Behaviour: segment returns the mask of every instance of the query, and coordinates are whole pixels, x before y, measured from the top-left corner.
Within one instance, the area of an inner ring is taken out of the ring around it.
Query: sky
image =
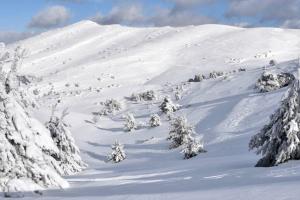
[[[18,40],[23,39],[44,31],[63,26],[83,20],[92,20],[102,25],[119,24],[130,26],[176,26],[198,25],[205,24],[222,24],[246,27],[266,27],[300,28],[300,0],[0,0],[0,42],[10,43]]]

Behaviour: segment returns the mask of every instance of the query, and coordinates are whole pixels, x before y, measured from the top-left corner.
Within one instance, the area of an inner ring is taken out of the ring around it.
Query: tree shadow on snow
[[[107,160],[107,156],[104,156],[99,154],[93,153],[95,152],[88,151],[84,150],[86,151],[81,151],[86,154],[92,158],[103,161],[106,161]]]

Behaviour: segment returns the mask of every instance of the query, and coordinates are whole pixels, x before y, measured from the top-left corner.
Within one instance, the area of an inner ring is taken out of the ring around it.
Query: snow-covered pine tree
[[[270,121],[257,135],[253,136],[249,144],[249,149],[257,149],[257,154],[261,154],[263,156],[256,165],[258,167],[266,167],[275,166],[281,163],[287,162],[289,160],[296,160],[300,159],[300,132],[299,128],[300,122],[300,84],[297,79],[287,93],[286,98],[281,102],[281,106],[270,117]]]
[[[165,97],[163,101],[159,107],[163,113],[167,114],[172,113],[178,110],[179,109],[179,105],[173,103],[171,99],[169,97]]]
[[[0,70],[0,75],[1,79],[0,84],[0,178],[0,191],[5,192],[26,191],[54,187],[59,187],[63,188],[68,187],[68,183],[63,179],[61,178],[62,170],[55,160],[47,154],[50,152],[58,152],[57,148],[54,144],[47,129],[35,119],[31,118],[10,90],[7,90],[5,83],[7,83],[7,76]]]
[[[149,122],[149,123],[151,127],[157,127],[161,125],[161,120],[158,114],[154,114],[152,115],[151,116]]]
[[[13,58],[11,63],[10,70],[7,75],[7,77],[5,83],[5,88],[7,93],[13,92],[17,92],[20,86],[20,83],[17,77],[17,72],[18,68],[22,62],[24,58],[25,54],[25,49],[20,48],[22,47],[17,47],[14,52]]]
[[[4,76],[6,76],[5,83],[5,88],[7,93],[14,93],[12,94],[15,98],[24,108],[37,106],[37,104],[33,96],[33,94],[29,93],[29,92],[21,87],[21,83],[19,79],[18,70],[20,67],[22,63],[24,58],[27,53],[26,49],[22,48],[19,45],[14,51],[11,62],[11,67],[10,65],[9,72]]]
[[[112,150],[111,154],[108,157],[108,161],[111,161],[115,163],[118,163],[122,161],[126,158],[126,155],[124,150],[124,146],[117,141],[114,142],[116,143],[111,146]]]
[[[135,120],[134,115],[130,113],[127,113],[125,116],[124,130],[128,132],[130,132],[136,129],[137,129],[137,124]]]
[[[177,117],[171,122],[171,126],[170,129],[169,136],[167,139],[172,141],[172,142],[170,146],[171,149],[179,147],[179,146],[188,144],[189,141],[194,139],[195,131],[194,132],[194,127],[188,123],[186,118],[184,117]]]
[[[205,148],[204,147],[202,141],[195,138],[191,139],[189,139],[187,143],[187,145],[186,143],[182,151],[182,152],[184,155],[184,159],[189,159],[196,156],[200,153],[204,153],[207,151],[203,149]]]
[[[66,108],[63,112],[61,116],[59,117],[55,115],[56,105],[53,108],[51,117],[50,118],[49,122],[46,123],[46,128],[50,131],[51,135],[52,138],[59,151],[57,154],[52,154],[51,156],[56,159],[59,163],[60,167],[62,168],[64,176],[65,175],[71,175],[81,171],[86,168],[87,165],[83,162],[80,156],[80,152],[77,146],[76,145],[71,133],[68,128],[68,125],[65,123],[64,118],[69,114]]]
[[[182,95],[180,91],[176,91],[174,95],[176,100],[179,101],[182,97]]]

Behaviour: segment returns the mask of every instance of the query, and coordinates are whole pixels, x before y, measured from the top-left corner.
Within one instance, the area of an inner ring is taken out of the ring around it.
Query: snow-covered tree
[[[111,154],[108,157],[108,161],[111,161],[115,163],[118,163],[122,161],[126,158],[126,155],[124,150],[124,146],[117,141],[114,142],[116,143],[111,146],[112,150]]]
[[[174,95],[176,100],[178,101],[179,100],[182,98],[182,95],[180,91],[176,91]]]
[[[108,99],[103,103],[102,103],[104,107],[103,108],[99,113],[100,115],[104,115],[115,114],[118,110],[119,112],[122,108],[122,106],[120,102],[114,99]]]
[[[184,145],[188,144],[189,141],[194,139],[194,133],[195,135],[194,127],[188,123],[187,119],[184,117],[175,117],[171,123],[171,125],[169,135],[169,136],[167,139],[172,141],[170,148],[176,148],[182,145]]]
[[[0,105],[1,109],[0,114],[0,119],[1,123],[0,128],[0,172],[1,176],[0,183],[0,191],[4,191],[8,192],[17,191],[46,188],[49,187],[67,187],[68,183],[61,178],[60,175],[62,171],[60,167],[52,157],[48,155],[48,152],[58,152],[58,151],[51,139],[49,132],[37,121],[29,117],[24,110],[12,97],[8,96],[5,97],[2,92]]]
[[[189,159],[196,156],[200,153],[202,153],[207,152],[204,149],[203,143],[202,141],[195,138],[191,139],[189,139],[187,143],[187,145],[186,143],[182,151],[182,152],[184,155],[184,159]]]
[[[300,89],[299,80],[294,82],[294,83],[287,93],[286,97],[281,103],[280,108],[276,110],[274,114],[271,114],[270,121],[257,135],[253,136],[249,144],[250,149],[257,149],[257,154],[261,154],[263,156],[258,162],[255,166],[262,167],[267,167],[274,166],[289,160],[296,160],[300,159],[300,129],[299,131],[300,123]]]
[[[126,131],[130,132],[136,129],[137,129],[137,124],[135,120],[134,115],[130,113],[127,113],[124,118],[125,118],[124,129]]]
[[[20,82],[17,76],[17,71],[23,60],[25,56],[25,49],[21,48],[22,47],[17,47],[14,52],[13,61],[12,59],[10,70],[7,75],[7,77],[5,83],[5,88],[7,93],[9,93],[15,91],[15,92],[19,89],[20,85]]]
[[[21,81],[24,76],[20,76],[18,72],[19,69],[22,63],[24,58],[27,53],[26,49],[19,47],[17,47],[14,51],[12,58],[12,60],[5,60],[10,62],[11,64],[9,68],[9,70],[5,76],[5,89],[7,93],[12,93],[12,94],[15,98],[24,108],[31,107],[36,107],[37,105],[32,93],[28,92],[28,90],[21,87]]]
[[[60,166],[63,170],[64,175],[71,175],[81,171],[85,168],[86,168],[86,164],[82,161],[78,147],[76,145],[71,133],[68,128],[68,125],[65,123],[64,118],[69,114],[67,110],[66,109],[63,111],[61,116],[59,117],[55,115],[55,110],[56,106],[54,106],[50,120],[46,124],[47,129],[50,131],[51,135],[52,138],[59,151],[57,154],[53,154],[50,156],[52,156],[58,161]]]
[[[288,73],[281,73],[277,74],[270,72],[265,71],[262,75],[258,80],[255,86],[260,92],[268,92],[276,90],[287,86],[291,84],[295,79],[295,78],[292,74]]]
[[[63,172],[58,164],[49,154],[50,152],[54,154],[59,152],[51,139],[49,131],[41,124],[36,120],[30,117],[23,107],[24,105],[18,101],[18,97],[13,91],[18,90],[18,85],[15,87],[8,86],[7,83],[11,84],[11,82],[7,80],[9,78],[8,74],[2,71],[2,66],[0,66],[0,150],[0,191],[8,193],[9,192],[34,190],[52,187],[68,187],[68,183],[60,177]]]
[[[167,114],[172,113],[178,110],[180,106],[176,104],[175,105],[169,97],[165,97],[163,101],[160,106],[159,106],[162,112]]]
[[[152,115],[151,116],[149,122],[149,123],[151,127],[157,127],[161,125],[161,120],[158,114],[154,114]]]

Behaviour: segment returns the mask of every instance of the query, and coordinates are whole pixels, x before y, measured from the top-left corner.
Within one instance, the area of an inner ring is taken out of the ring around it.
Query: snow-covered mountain
[[[259,93],[253,87],[265,68],[277,72],[290,72],[296,74],[298,58],[300,54],[300,30],[293,30],[273,28],[253,28],[247,29],[221,25],[213,25],[191,26],[179,28],[168,27],[156,28],[135,28],[116,25],[102,26],[90,21],[83,21],[64,28],[53,30],[6,47],[12,49],[20,45],[28,50],[20,72],[32,78],[31,83],[27,86],[28,92],[38,91],[40,107],[32,112],[42,122],[46,121],[51,113],[51,106],[58,101],[61,110],[68,106],[71,113],[65,120],[72,126],[72,133],[81,151],[82,158],[89,166],[85,171],[77,175],[66,177],[72,187],[66,190],[57,190],[44,192],[44,199],[214,199],[298,199],[300,194],[298,187],[300,180],[300,161],[291,161],[274,168],[255,168],[254,166],[260,157],[248,151],[249,139],[255,134],[268,122],[270,114],[274,112],[287,88],[265,93]],[[169,120],[162,114],[162,125],[156,128],[149,128],[148,122],[151,114],[159,113],[159,104],[166,95],[183,107],[174,115],[185,116],[195,126],[198,136],[203,135],[204,146],[207,152],[185,161],[179,149],[168,149],[170,141],[166,140],[169,130]],[[122,110],[115,115],[101,117],[96,124],[92,122],[93,113],[101,110],[103,101],[112,98],[122,102]],[[111,146],[116,140],[120,141],[124,146],[127,156],[125,160],[117,164],[106,162],[106,157],[111,151]],[[159,96],[157,100],[150,102],[133,102],[127,99],[133,93],[144,92],[150,89],[154,90]],[[123,130],[123,115],[129,112],[134,114],[141,128],[129,133]],[[197,74],[207,75],[213,71],[222,71],[228,75],[217,78],[205,80],[199,83],[188,83],[187,80]],[[177,102],[173,94],[180,89],[182,98]],[[279,63],[274,67],[269,66],[270,59]],[[25,198],[31,199],[33,194],[28,194]],[[240,67],[247,71],[238,71]]]

